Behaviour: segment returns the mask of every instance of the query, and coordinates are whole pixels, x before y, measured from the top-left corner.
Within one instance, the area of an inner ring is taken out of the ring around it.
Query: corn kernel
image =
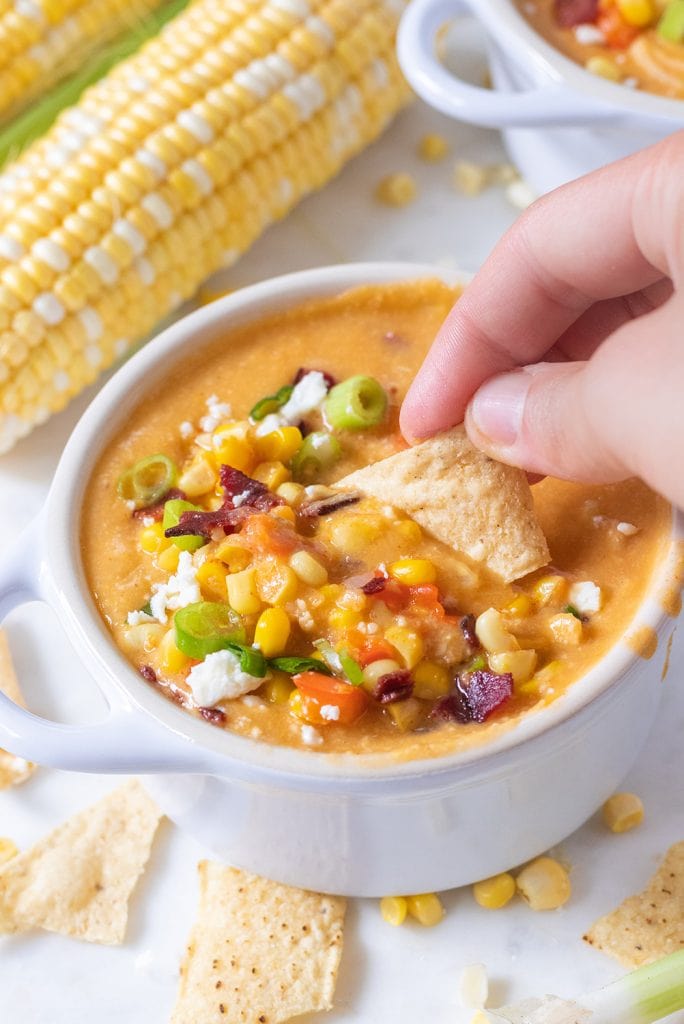
[[[273,606],[284,605],[296,597],[299,585],[295,572],[285,563],[275,559],[271,559],[258,564],[255,569],[257,591],[262,601]]]
[[[475,197],[484,191],[490,184],[490,171],[488,167],[468,161],[462,160],[455,163],[453,182],[455,187],[464,194],[470,197]]]
[[[213,433],[214,443],[214,447],[218,446],[222,440],[228,437],[234,437],[244,441],[248,441],[251,435],[252,427],[249,419],[243,420],[235,420],[224,423],[218,426]]]
[[[255,468],[252,473],[253,478],[264,484],[271,490],[275,491],[280,485],[289,480],[290,473],[282,461],[265,461],[259,463]]]
[[[0,865],[6,863],[17,855],[19,851],[15,843],[10,838],[4,837],[0,837]]]
[[[526,866],[517,877],[517,888],[523,898],[533,910],[538,911],[558,909],[567,902],[571,894],[571,884],[567,870],[554,859],[547,857],[541,857]]]
[[[614,82],[620,82],[622,79],[622,73],[616,62],[611,57],[600,55],[596,55],[589,58],[585,63],[586,70],[595,75]]]
[[[617,7],[624,21],[629,25],[640,28],[644,28],[651,24],[655,19],[657,12],[652,0],[617,0]]]
[[[256,460],[254,451],[247,440],[239,437],[223,434],[219,445],[212,454],[217,465],[225,464],[245,473],[251,473]]]
[[[529,615],[532,610],[533,604],[532,599],[526,594],[520,594],[505,606],[504,611],[510,616],[518,618],[523,618]]]
[[[220,542],[215,551],[215,558],[226,565],[231,573],[238,572],[246,568],[250,564],[251,558],[251,553],[244,547],[231,538],[225,540]]]
[[[170,629],[164,635],[159,645],[158,655],[160,666],[163,672],[173,675],[178,674],[185,670],[190,665],[190,659],[182,652],[177,647],[175,641],[175,629]]]
[[[319,587],[325,584],[328,579],[328,574],[326,568],[306,550],[301,550],[293,553],[289,560],[289,564],[299,579],[303,582],[312,587]]]
[[[480,906],[486,909],[500,909],[510,902],[516,891],[516,883],[514,877],[509,873],[502,873],[496,876],[475,883],[473,887],[473,894],[476,901]]]
[[[364,554],[368,544],[378,539],[386,528],[386,522],[379,517],[374,517],[355,515],[334,521],[330,530],[330,543],[346,555]]]
[[[433,563],[427,559],[408,558],[398,560],[390,564],[388,568],[389,574],[394,578],[408,586],[413,586],[434,583],[437,577],[436,569]]]
[[[288,463],[302,444],[303,439],[300,429],[294,426],[282,426],[260,437],[255,437],[253,443],[259,458],[264,461],[279,461],[283,463]]]
[[[193,459],[180,476],[178,485],[190,499],[206,494],[215,488],[217,481],[217,473],[211,459],[207,453],[201,453]]]
[[[272,517],[283,520],[295,526],[296,521],[296,512],[288,505],[279,505],[271,509],[270,514]]]
[[[517,650],[519,646],[517,639],[506,629],[500,612],[493,608],[489,608],[478,616],[475,627],[476,634],[485,650],[489,653],[497,653]]]
[[[259,617],[255,628],[254,641],[259,647],[265,657],[270,658],[280,655],[284,652],[290,635],[291,627],[289,616],[281,607],[272,607],[263,611]]]
[[[240,615],[249,615],[258,613],[261,609],[262,605],[256,586],[255,572],[254,568],[249,568],[230,574],[226,578],[228,601],[232,609]]]
[[[437,924],[443,919],[445,911],[443,906],[437,895],[433,893],[424,894],[407,897],[407,905],[408,913],[423,926],[427,927],[431,927]]]
[[[170,541],[165,538],[162,524],[158,522],[146,527],[141,531],[139,543],[142,550],[147,553],[151,554],[159,552],[169,545]]]
[[[123,633],[123,645],[129,653],[139,656],[143,654],[149,654],[156,650],[166,632],[166,627],[160,623],[144,622],[134,626],[128,626]]]
[[[422,659],[424,652],[424,645],[421,635],[415,630],[401,626],[393,626],[385,631],[384,637],[399,653],[406,668],[413,669]]]
[[[644,806],[641,800],[635,793],[617,793],[606,801],[602,809],[602,815],[605,825],[614,833],[620,834],[639,826],[644,820]]]
[[[328,618],[329,627],[336,630],[352,629],[358,625],[362,618],[361,613],[353,609],[336,607],[330,611]]]
[[[549,621],[548,625],[553,637],[554,641],[565,646],[576,646],[580,644],[582,639],[582,623],[577,617],[570,613],[561,613],[552,617]]]
[[[414,688],[413,693],[415,697],[425,700],[435,700],[450,693],[452,681],[449,672],[445,666],[435,662],[425,660],[420,662],[413,671]]]
[[[418,190],[416,182],[412,175],[404,172],[398,172],[386,176],[378,183],[375,193],[377,199],[386,205],[397,207],[402,207],[410,204],[416,199]]]
[[[408,904],[406,898],[401,896],[385,896],[380,901],[380,909],[383,919],[389,924],[396,927],[402,925],[406,918],[408,911]]]
[[[337,602],[343,592],[343,587],[339,584],[331,584],[330,583],[323,585],[320,589],[320,594],[325,600],[331,603]]]
[[[281,497],[291,505],[296,507],[301,501],[304,496],[304,487],[300,484],[288,480],[277,487],[276,494]]]
[[[391,659],[379,659],[368,664],[363,670],[363,687],[370,692],[374,690],[380,678],[385,675],[396,672],[401,671],[401,667],[398,662]]]
[[[419,144],[418,151],[419,156],[424,160],[430,162],[437,162],[445,158],[448,153],[450,148],[447,139],[443,136],[437,133],[428,133],[422,137]]]
[[[413,730],[418,727],[424,719],[424,707],[419,700],[410,697],[409,699],[390,704],[386,709],[395,726],[402,732],[408,732]]]
[[[284,673],[276,672],[272,672],[270,677],[263,685],[260,691],[266,700],[277,705],[284,705],[288,703],[293,692],[297,692],[294,687],[289,676]]]
[[[520,686],[528,682],[533,675],[537,660],[537,653],[533,650],[520,650],[489,655],[489,665],[493,672],[500,674],[510,673],[516,686]]]
[[[291,693],[288,701],[290,713],[303,722],[316,726],[324,726],[329,724],[329,720],[322,718],[320,712],[321,708],[318,702],[304,696],[296,687]]]
[[[227,590],[226,579],[228,571],[224,564],[218,560],[208,560],[197,569],[196,578],[199,584],[203,598],[208,601],[219,602],[225,602],[227,598]]]
[[[157,565],[164,571],[170,573],[175,573],[178,567],[179,560],[181,551],[179,547],[174,544],[170,544],[167,548],[163,549],[157,556]]]
[[[538,605],[543,606],[553,603],[561,604],[566,600],[568,591],[568,583],[566,579],[559,575],[548,575],[538,580],[534,586],[534,593],[535,599]]]
[[[545,697],[552,699],[555,694],[554,685],[559,672],[562,668],[562,661],[555,659],[536,672],[529,681],[518,687],[518,694],[526,696],[538,696]]]
[[[418,544],[422,539],[423,534],[420,525],[413,520],[409,519],[405,519],[399,521],[394,528],[404,541],[411,544]]]

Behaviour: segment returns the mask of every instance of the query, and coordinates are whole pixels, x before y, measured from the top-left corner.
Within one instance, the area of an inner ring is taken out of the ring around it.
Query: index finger
[[[673,252],[668,243],[668,229],[674,213],[662,210],[663,203],[672,201],[672,190],[654,187],[660,174],[684,163],[684,133],[666,142],[569,184],[537,202],[507,233],[452,310],[439,333],[404,402],[401,415],[401,428],[409,439],[424,437],[462,421],[467,403],[479,386],[490,376],[540,360],[568,328],[598,300],[611,299],[643,288],[673,272],[667,263]]]

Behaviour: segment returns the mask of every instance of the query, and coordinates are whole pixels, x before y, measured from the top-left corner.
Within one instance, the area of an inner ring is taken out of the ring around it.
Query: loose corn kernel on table
[[[681,797],[676,781],[684,764],[680,739],[684,699],[669,685],[653,741],[624,787],[641,795],[647,811],[644,826],[623,835],[611,833],[598,817],[554,852],[572,865],[573,897],[561,912],[534,913],[517,897],[500,910],[479,907],[470,889],[441,895],[447,916],[433,927],[423,927],[409,914],[400,928],[384,922],[378,901],[351,901],[335,1011],[300,1020],[336,1024],[413,1024],[420,1018],[438,1024],[469,1024],[473,1013],[458,1004],[458,975],[464,965],[482,960],[490,969],[492,1002],[498,1004],[544,990],[565,994],[583,991],[618,976],[620,967],[580,942],[583,931],[599,915],[642,886],[669,844],[683,837]],[[286,222],[274,229],[225,277],[206,286],[204,295],[292,269],[344,260],[384,258],[425,260],[473,270],[516,215],[499,185],[473,199],[454,191],[451,180],[456,159],[478,165],[505,160],[497,135],[452,125],[418,105],[401,116],[385,138],[348,168],[325,192],[310,199]],[[146,873],[132,901],[127,942],[119,948],[91,946],[46,933],[0,940],[0,1018],[27,1024],[149,1024],[166,1024],[175,998],[178,964],[196,911],[196,863],[207,852],[169,826],[161,832]],[[33,606],[12,615],[7,626],[29,703],[37,712],[67,720],[86,720],[98,714],[99,699],[82,672],[65,678],[54,666],[73,663],[67,643],[44,610]],[[10,547],[25,522],[40,508],[61,448],[89,396],[82,396],[73,406],[40,429],[0,461],[0,534],[3,546]],[[50,828],[116,785],[118,779],[71,775],[44,770],[24,787],[0,793],[0,833],[24,849]],[[415,177],[419,192],[414,204],[401,208],[378,205],[373,193],[383,176],[405,170]],[[443,162],[422,161],[414,151],[428,132],[446,136],[453,149]],[[675,641],[669,679],[676,680],[684,670],[684,648]],[[415,907],[430,924],[439,916],[431,900]],[[31,645],[28,621],[35,617],[45,642]],[[503,900],[501,883],[483,901],[494,905]],[[398,920],[402,906],[389,907]]]

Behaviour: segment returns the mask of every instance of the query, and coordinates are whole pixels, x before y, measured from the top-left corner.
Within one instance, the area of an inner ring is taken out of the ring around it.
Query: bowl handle
[[[477,16],[477,0],[412,0],[401,21],[398,36],[398,58],[404,74],[413,88],[422,99],[446,115],[468,122],[493,128],[576,125],[616,118],[616,111],[593,101],[586,100],[545,76],[543,82],[531,89],[513,92],[502,92],[472,85],[461,80],[445,68],[436,55],[436,44],[440,29],[457,15]]]
[[[113,687],[103,694],[109,706],[105,720],[85,725],[70,725],[53,722],[34,714],[18,705],[0,690],[0,747],[43,766],[84,772],[111,773],[209,772],[211,754],[178,735],[163,728],[128,701],[124,693]],[[40,518],[25,531],[11,553],[0,566],[0,623],[13,608],[32,600],[46,600],[41,592],[39,543],[45,527]]]

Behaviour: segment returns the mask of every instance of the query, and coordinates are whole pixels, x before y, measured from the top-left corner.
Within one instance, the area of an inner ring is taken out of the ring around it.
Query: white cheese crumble
[[[605,44],[605,37],[603,32],[596,26],[590,23],[586,23],[575,26],[574,34],[577,41],[582,45],[601,45]]]
[[[167,582],[154,584],[150,605],[154,618],[163,623],[167,622],[167,610],[176,610],[201,600],[200,590],[196,577],[196,571],[190,551],[180,551],[178,566],[176,573],[170,577]]]
[[[339,720],[340,714],[340,707],[333,705],[322,705],[320,709],[320,715],[324,720],[331,721],[335,721]]]
[[[312,726],[306,724],[301,726],[301,736],[303,743],[309,746],[320,746],[323,742],[323,736]]]
[[[289,399],[277,412],[267,415],[259,424],[255,432],[257,436],[263,436],[274,431],[280,426],[295,425],[301,421],[304,416],[318,408],[326,397],[328,389],[324,375],[319,371],[310,371],[296,384]]]
[[[523,179],[519,179],[510,183],[505,190],[506,197],[509,203],[518,209],[522,210],[526,209],[533,204],[538,197],[532,188]]]
[[[628,522],[618,522],[616,528],[618,532],[626,536],[632,536],[639,532],[639,528],[633,524]]]
[[[182,438],[187,440],[192,436],[194,432],[194,427],[191,421],[182,421],[179,426],[179,431]]]
[[[210,433],[214,430],[226,420],[230,418],[232,414],[231,406],[227,403],[221,402],[217,395],[211,395],[206,401],[208,412],[204,417],[200,419],[200,430]]]
[[[250,490],[246,489],[245,491],[241,492],[233,497],[232,502],[235,508],[239,507],[243,504],[249,499],[250,495]]]
[[[239,656],[228,650],[221,650],[208,655],[200,664],[193,666],[187,678],[195,702],[201,707],[212,707],[222,700],[240,697],[258,688],[264,681],[264,677],[254,677],[241,669]]]
[[[570,587],[569,596],[569,601],[581,614],[591,614],[599,611],[602,603],[602,597],[600,588],[591,581],[583,581],[574,584]]]
[[[129,611],[127,618],[127,624],[130,626],[135,626],[149,622],[154,622],[155,620],[153,616],[141,610]]]
[[[459,1002],[466,1009],[478,1010],[483,1009],[486,1004],[488,996],[488,977],[485,965],[480,963],[465,966],[460,974],[458,986]]]

